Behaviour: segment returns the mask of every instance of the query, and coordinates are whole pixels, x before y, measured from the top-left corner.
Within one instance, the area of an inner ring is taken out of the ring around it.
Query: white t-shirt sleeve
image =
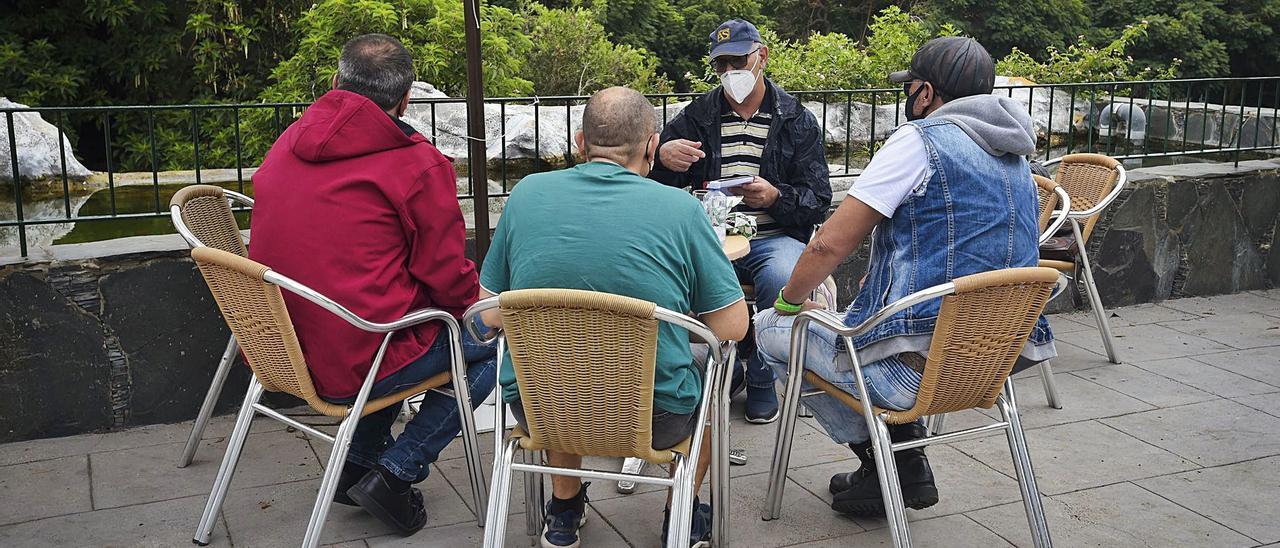
[[[891,218],[898,207],[911,193],[920,191],[931,175],[931,168],[923,139],[914,127],[902,126],[889,137],[848,191],[848,195],[868,205],[887,218]]]

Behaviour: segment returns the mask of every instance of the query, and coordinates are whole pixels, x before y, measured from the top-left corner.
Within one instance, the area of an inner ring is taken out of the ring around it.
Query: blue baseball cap
[[[709,36],[710,48],[709,58],[714,59],[721,56],[740,56],[749,54],[755,48],[754,44],[762,41],[757,28],[751,23],[738,19],[733,19],[723,23]]]

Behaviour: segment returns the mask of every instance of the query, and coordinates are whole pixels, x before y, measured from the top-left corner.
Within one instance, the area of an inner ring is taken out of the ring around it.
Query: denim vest
[[[921,132],[933,174],[896,209],[892,218],[882,219],[873,232],[867,279],[846,313],[846,325],[857,325],[887,305],[914,292],[970,274],[1012,267],[1037,266],[1039,258],[1038,241],[1038,196],[1027,161],[1017,154],[990,155],[959,127],[945,118],[914,121],[903,126]],[[942,300],[932,299],[895,314],[853,342],[858,349],[895,336],[932,334]],[[1049,326],[1042,314],[1028,341],[1036,346],[1053,340]]]

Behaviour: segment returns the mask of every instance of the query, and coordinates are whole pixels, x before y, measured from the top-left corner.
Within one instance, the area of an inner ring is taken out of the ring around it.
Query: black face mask
[[[915,112],[915,102],[924,90],[925,86],[923,82],[914,93],[910,92],[911,83],[904,84],[904,92],[907,93],[906,106],[906,117],[908,121],[914,121],[922,119],[926,117],[926,114],[921,114],[917,115]]]

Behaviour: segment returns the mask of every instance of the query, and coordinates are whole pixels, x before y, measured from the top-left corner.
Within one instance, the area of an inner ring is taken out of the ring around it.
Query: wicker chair
[[[858,326],[848,328],[837,315],[818,310],[801,313],[793,324],[788,377],[763,516],[765,521],[779,518],[802,384],[809,384],[818,390],[809,394],[827,393],[861,413],[867,422],[894,545],[902,548],[911,544],[893,452],[938,443],[946,443],[998,430],[1006,431],[1035,545],[1040,548],[1052,545],[1018,413],[1010,372],[1047,301],[1066,284],[1064,276],[1052,269],[1031,267],[999,270],[967,276],[911,294],[887,306]],[[860,363],[851,339],[871,329],[892,315],[918,303],[938,298],[943,298],[915,405],[905,412],[865,408],[860,402],[869,401]],[[803,369],[811,322],[839,334],[852,361],[858,394],[851,394]],[[886,424],[906,424],[921,418],[974,408],[988,408],[997,405],[1003,418],[997,423],[907,442],[891,443]]]
[[[1036,183],[1038,188],[1040,212],[1039,225],[1041,232],[1039,243],[1043,244],[1053,236],[1068,221],[1072,203],[1069,195],[1062,186],[1050,179],[1037,175],[1032,175],[1033,179]],[[1048,359],[1040,363],[1039,369],[1048,404],[1055,409],[1062,409],[1062,404],[1054,382],[1052,366]]]
[[[192,248],[205,246],[247,257],[247,250],[231,208],[232,204],[253,208],[253,199],[239,193],[208,185],[192,185],[180,189],[170,200],[171,219],[178,232]],[[202,435],[215,407],[223,386],[239,349],[234,334],[229,339],[183,450],[178,466],[184,467],[190,464],[199,445]]]
[[[503,333],[515,372],[529,431],[516,427],[495,457],[484,547],[503,546],[513,472],[566,475],[609,481],[626,480],[672,487],[672,508],[690,508],[695,495],[693,485],[704,429],[698,427],[690,438],[672,449],[656,450],[652,447],[652,427],[654,372],[659,325],[665,322],[691,332],[694,341],[707,344],[710,349],[697,424],[713,419],[711,484],[715,510],[714,538],[717,545],[728,546],[729,498],[726,441],[728,426],[726,361],[733,359],[736,347],[731,341],[722,345],[707,327],[693,319],[642,300],[617,295],[569,289],[530,289],[509,291],[474,304],[465,314],[462,322],[480,340],[472,319],[488,309],[501,308]],[[637,457],[654,464],[673,463],[676,469],[671,479],[590,469],[570,470],[537,464],[532,452],[547,450],[586,456]],[[525,481],[527,532],[534,536],[541,530],[543,505],[541,476],[537,481]],[[672,520],[668,547],[686,547],[691,525],[690,512],[675,511]],[[524,463],[513,463],[516,449],[525,451]],[[505,402],[496,416],[505,417]]]
[[[1086,251],[1088,240],[1103,210],[1115,200],[1123,189],[1127,181],[1126,171],[1119,161],[1105,155],[1085,153],[1069,155],[1047,162],[1045,167],[1059,164],[1055,179],[1071,197],[1071,208],[1067,216],[1072,228],[1074,260],[1056,260],[1042,259],[1040,264],[1083,279],[1090,306],[1100,331],[1109,361],[1113,363],[1122,363],[1115,349],[1114,338],[1100,298]]]
[[[302,544],[306,548],[317,546],[358,419],[370,413],[399,403],[406,397],[456,381],[452,387],[460,412],[464,445],[476,509],[485,508],[485,491],[461,346],[461,331],[455,318],[438,309],[420,309],[390,323],[371,323],[311,289],[245,257],[207,247],[196,247],[191,254],[254,373],[206,505],[193,539],[200,546],[208,543],[255,414],[261,413],[333,445]],[[318,396],[282,296],[281,287],[329,311],[362,330],[386,334],[354,403],[347,405],[331,403]],[[451,372],[441,373],[412,388],[371,400],[369,396],[389,341],[399,330],[430,321],[441,321],[451,342]],[[343,418],[334,437],[258,403],[264,391],[284,392],[302,399],[313,409],[326,416]],[[477,523],[484,525],[483,513],[477,511]]]

